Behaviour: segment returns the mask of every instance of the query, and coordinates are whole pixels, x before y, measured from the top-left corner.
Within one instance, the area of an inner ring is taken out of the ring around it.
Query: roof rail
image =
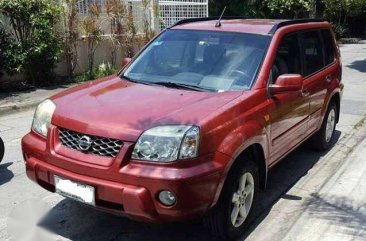
[[[214,16],[216,17],[212,17],[196,18],[189,18],[180,20],[168,27],[166,28],[172,28],[176,26],[188,23],[198,22],[205,21],[215,20],[219,20],[220,16]],[[242,19],[248,19],[248,17],[238,16],[222,16],[221,20],[225,20]]]
[[[299,19],[289,20],[285,20],[274,25],[272,29],[269,32],[269,34],[273,34],[279,29],[282,27],[291,25],[295,24],[310,23],[319,22],[323,22],[327,20],[323,19],[312,19],[308,18],[306,19]]]

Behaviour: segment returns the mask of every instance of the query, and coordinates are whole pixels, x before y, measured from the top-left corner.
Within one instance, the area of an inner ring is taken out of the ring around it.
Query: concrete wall
[[[95,53],[94,67],[99,67],[97,66],[103,63],[112,63],[112,46],[110,40],[104,39],[99,45]],[[78,44],[78,64],[75,70],[76,75],[86,72],[88,69],[88,65],[87,46],[86,42],[80,40]],[[9,76],[5,74],[0,80],[0,85],[6,83],[25,80],[23,74],[18,74],[13,76]],[[67,71],[66,64],[62,59],[56,66],[54,70],[57,76],[63,77],[67,75]],[[125,56],[125,52],[123,47],[118,47],[117,52],[115,66],[119,67],[121,65],[122,61]],[[136,54],[145,44],[141,40],[134,43],[134,49]]]

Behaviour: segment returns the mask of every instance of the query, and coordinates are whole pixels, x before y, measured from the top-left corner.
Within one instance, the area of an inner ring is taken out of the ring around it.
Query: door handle
[[[332,75],[328,74],[330,75],[328,75],[325,77],[325,81],[329,83],[332,81]]]
[[[311,93],[307,90],[302,90],[302,96],[304,97],[308,97],[310,94]]]

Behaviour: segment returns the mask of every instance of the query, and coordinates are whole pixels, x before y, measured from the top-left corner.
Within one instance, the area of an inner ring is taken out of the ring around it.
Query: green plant
[[[136,40],[137,30],[135,25],[132,11],[132,7],[130,7],[128,11],[127,22],[126,36],[125,47],[125,55],[128,57],[133,57],[135,53],[134,48],[134,44]]]
[[[142,0],[141,3],[142,3],[143,19],[143,27],[144,39],[145,43],[149,42],[153,37],[155,34],[152,29],[151,14],[150,10],[149,12],[148,10],[153,3],[152,4],[152,0]]]
[[[115,67],[108,63],[106,64],[104,63],[100,65],[99,64],[98,68],[94,68],[92,72],[88,71],[76,77],[75,80],[77,82],[83,82],[91,80],[93,80],[107,76],[117,73],[119,70],[119,68]]]
[[[279,17],[294,18],[298,18],[302,17],[307,16],[312,12],[314,11],[315,5],[316,4],[315,0],[265,0],[267,7]]]
[[[126,31],[127,27],[126,20],[128,14],[127,11],[126,6],[122,1],[118,0],[106,0],[106,11],[107,15],[110,25],[110,30],[111,34],[110,34],[109,38],[111,45],[111,62],[112,66],[116,65],[117,53],[119,49],[127,40],[127,35]]]
[[[83,37],[84,42],[86,42],[87,46],[88,65],[88,69],[89,73],[92,73],[94,68],[95,57],[95,53],[99,45],[102,40],[102,35],[103,33],[101,27],[101,21],[100,16],[101,12],[101,8],[99,5],[95,4],[90,4],[88,7],[88,15],[83,19],[81,23],[81,27],[83,31],[84,36]]]
[[[237,16],[256,17],[260,18],[267,17],[263,9],[267,6],[262,2],[264,1],[256,0],[224,0],[220,1],[214,0],[209,0],[209,9],[210,15],[215,16],[220,16],[224,8],[226,7],[225,15],[230,16]]]
[[[340,38],[344,37],[345,34],[347,30],[347,27],[342,25],[342,24],[337,23],[333,23],[333,25],[332,23],[333,29],[337,39],[341,39]]]
[[[347,31],[347,21],[349,17],[361,16],[366,9],[366,0],[323,0],[324,6],[324,17],[330,20],[333,24],[334,29],[338,38],[343,37]]]
[[[78,24],[78,20],[77,11],[76,7],[78,0],[62,0],[62,11],[63,35],[63,40],[62,44],[63,52],[63,56],[66,63],[67,75],[70,80],[73,77],[75,69],[77,65],[78,56],[77,47],[79,37]]]
[[[60,9],[54,1],[44,0],[0,0],[0,13],[9,19],[11,36],[11,40],[13,44],[12,49],[12,58],[16,64],[7,68],[8,74],[20,73],[24,73],[27,81],[34,85],[41,84],[46,84],[53,76],[53,69],[57,61],[60,54],[60,42],[59,37],[56,31],[55,26],[59,18]]]
[[[0,70],[0,78],[2,77],[4,73],[3,72],[5,68],[5,66],[7,62],[7,52],[8,54],[7,48],[8,50],[11,43],[9,36],[5,31],[1,25],[0,32]]]

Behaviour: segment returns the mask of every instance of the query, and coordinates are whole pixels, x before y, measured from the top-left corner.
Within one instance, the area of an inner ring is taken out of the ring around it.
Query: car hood
[[[206,116],[216,111],[225,104],[239,96],[242,92],[225,92],[221,93],[205,92],[200,92],[187,90],[167,88],[159,86],[151,86],[133,83],[121,80],[119,77],[114,76],[84,84],[67,90],[51,98],[56,103],[56,109],[52,119],[52,124],[83,133],[91,135],[120,139],[127,141],[136,141],[143,131],[159,125],[180,124],[200,125]]]

